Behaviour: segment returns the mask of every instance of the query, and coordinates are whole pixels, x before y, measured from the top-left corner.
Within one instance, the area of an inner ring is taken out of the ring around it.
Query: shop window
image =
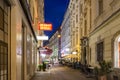
[[[116,39],[114,45],[114,67],[116,68],[120,68],[120,34]]]
[[[26,53],[27,59],[27,74],[31,73],[30,72],[30,66],[29,68],[30,64],[31,59],[30,61],[30,59],[31,55],[30,57],[31,53],[32,49],[31,51],[32,46],[31,39],[32,41],[32,37],[28,32],[27,34],[27,44],[25,45],[29,46],[27,48],[27,55]]]
[[[103,51],[104,53],[103,48],[104,50],[103,46],[104,48],[103,42],[101,42],[97,44],[97,60],[98,62],[103,61]]]

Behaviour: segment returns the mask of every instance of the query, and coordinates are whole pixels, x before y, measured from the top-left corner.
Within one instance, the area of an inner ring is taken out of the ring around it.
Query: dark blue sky
[[[54,33],[55,31],[56,33],[56,31],[61,25],[63,18],[68,6],[69,2],[69,0],[44,0],[44,12],[45,22],[48,23],[52,23],[53,27],[53,30],[51,31],[45,31],[45,33],[48,37],[49,35],[49,39]]]

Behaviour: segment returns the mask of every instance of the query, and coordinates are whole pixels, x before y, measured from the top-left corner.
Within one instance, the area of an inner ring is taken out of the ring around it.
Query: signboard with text
[[[38,30],[41,30],[52,31],[52,24],[46,23],[39,23],[38,28]]]

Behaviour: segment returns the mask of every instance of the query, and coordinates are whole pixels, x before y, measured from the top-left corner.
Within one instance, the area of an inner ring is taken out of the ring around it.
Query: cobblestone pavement
[[[54,66],[50,69],[44,72],[43,71],[39,72],[36,72],[35,76],[30,80],[95,80],[92,78],[87,78],[85,74],[81,73],[79,70],[75,70],[67,67],[66,66],[56,65]]]

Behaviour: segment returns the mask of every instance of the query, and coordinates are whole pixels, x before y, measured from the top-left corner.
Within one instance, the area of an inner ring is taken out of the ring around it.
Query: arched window
[[[120,35],[118,35],[115,40],[114,45],[114,67],[116,68],[120,68]]]

